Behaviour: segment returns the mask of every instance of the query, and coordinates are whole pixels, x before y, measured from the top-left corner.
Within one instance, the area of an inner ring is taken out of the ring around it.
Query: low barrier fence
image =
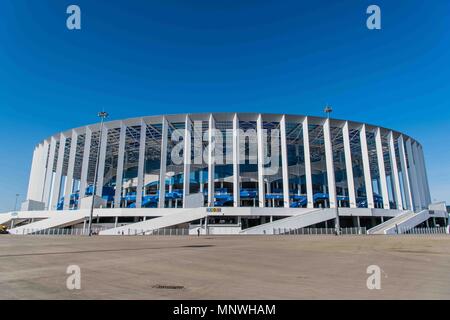
[[[153,235],[158,236],[180,236],[189,235],[189,229],[185,228],[178,228],[170,229],[165,228],[161,229],[147,230],[143,230],[129,229],[128,231],[129,233],[125,235],[144,235],[149,236]]]
[[[414,235],[421,234],[447,234],[448,232],[448,227],[432,227],[426,228],[416,228],[408,229],[400,228],[400,233],[405,234],[416,234]]]
[[[185,228],[175,228],[171,229],[165,228],[163,229],[148,230],[138,229],[130,229],[118,232],[118,235],[141,236],[186,236],[190,234],[189,229]],[[70,235],[74,236],[81,235],[88,235],[88,231],[87,228],[53,228],[42,230],[34,229],[23,229],[21,234],[34,235],[56,235],[54,236]],[[272,230],[274,235],[336,235],[336,228],[301,228],[297,229],[285,228],[276,228]],[[414,228],[410,229],[402,228],[397,229],[399,234],[448,234],[448,227],[432,227],[430,228]],[[365,227],[351,227],[347,228],[340,228],[339,235],[366,235],[367,231]],[[102,228],[92,228],[92,234],[97,235],[100,231],[108,229],[106,227]]]
[[[41,230],[37,229],[22,229],[22,234],[33,235],[75,235],[73,236],[80,235],[88,235],[88,230],[86,227],[85,229],[81,228],[52,228],[48,229]],[[92,228],[92,234],[95,235],[99,233],[101,231],[107,229],[105,228]]]
[[[276,235],[336,235],[336,228],[301,228],[297,229],[283,228],[277,228],[273,230],[273,234]],[[350,227],[348,228],[340,228],[339,235],[364,235],[368,233],[365,227]]]

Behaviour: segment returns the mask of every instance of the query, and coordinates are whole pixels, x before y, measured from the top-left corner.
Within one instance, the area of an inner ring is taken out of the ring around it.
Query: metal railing
[[[75,236],[80,235],[88,235],[88,229],[86,228],[57,228],[41,229],[37,229],[29,228],[31,229],[24,228],[23,230],[22,228],[22,233],[18,233],[20,236],[20,234],[25,235],[71,235]],[[92,228],[92,234],[97,234],[101,231],[107,229],[106,227],[98,227],[96,228]]]
[[[297,229],[283,228],[276,228],[272,230],[274,235],[332,235],[336,234],[336,228],[301,228]],[[350,227],[348,228],[340,228],[339,235],[364,235],[368,233],[365,227]]]
[[[448,234],[447,227],[425,227],[423,228],[415,228],[409,229],[403,228],[399,228],[400,233],[405,234],[416,234],[414,235],[421,234]]]
[[[174,229],[167,228],[164,228],[160,229],[147,230],[141,229],[127,229],[126,231],[122,231],[118,233],[118,235],[145,236],[153,235],[160,236],[182,236],[189,235],[189,229],[185,228],[172,228]]]

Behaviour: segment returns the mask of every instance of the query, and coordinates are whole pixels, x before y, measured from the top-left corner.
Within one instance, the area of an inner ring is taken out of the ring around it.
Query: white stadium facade
[[[205,113],[153,116],[105,122],[68,130],[54,135],[40,142],[34,150],[27,197],[20,210],[0,215],[0,223],[7,225],[11,234],[50,234],[54,232],[86,235],[93,206],[92,230],[101,235],[188,234],[280,234],[315,228],[340,230],[352,228],[372,234],[402,233],[413,227],[448,224],[447,216],[441,204],[431,204],[430,193],[422,145],[407,135],[390,129],[358,122],[298,115],[246,113]]]

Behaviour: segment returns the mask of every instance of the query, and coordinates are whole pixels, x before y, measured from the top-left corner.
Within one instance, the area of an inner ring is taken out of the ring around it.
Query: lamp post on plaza
[[[335,205],[335,215],[336,213],[335,222],[335,227],[336,235],[339,235],[340,233],[340,228],[339,213],[337,195],[337,191],[336,182],[335,180],[334,186],[335,198],[336,196]],[[328,118],[330,128],[330,132],[331,132],[330,119],[330,115],[333,110],[331,106],[327,104],[324,109],[324,111],[327,115],[327,120]],[[334,174],[334,179],[336,180],[336,176]]]
[[[18,211],[17,210],[17,207],[18,199],[20,195],[21,194],[15,194],[15,199],[14,212]]]
[[[101,147],[103,128],[104,124],[104,120],[108,117],[108,113],[104,111],[98,113],[98,117],[101,118],[100,132],[99,137],[99,142],[97,148],[96,166],[95,167],[94,181],[92,191],[92,199],[91,203],[89,220],[88,229],[88,235],[91,236],[92,234],[92,223],[95,197],[97,188],[97,179],[99,164],[99,159]]]

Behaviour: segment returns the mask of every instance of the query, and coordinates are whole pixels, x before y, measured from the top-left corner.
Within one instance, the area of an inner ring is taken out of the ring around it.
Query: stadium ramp
[[[200,208],[196,208],[194,209],[187,209],[180,212],[170,214],[135,223],[133,223],[118,227],[100,231],[99,235],[124,235],[147,234],[154,230],[160,229],[180,224],[189,222],[200,219],[206,217],[206,212]]]
[[[5,214],[0,214],[0,224],[5,224],[9,222],[12,218],[12,214],[10,213],[3,213]]]
[[[407,211],[372,228],[367,231],[368,234],[393,234],[402,233],[408,230],[413,228],[426,220],[430,217],[428,209],[418,212]]]
[[[253,227],[242,230],[239,234],[274,234],[274,229],[297,229],[302,228],[318,223],[332,219],[336,218],[336,213],[335,209],[311,209],[310,211],[304,212],[285,218],[277,220],[272,222],[266,223]]]
[[[78,223],[82,222],[88,214],[86,210],[78,210],[76,211],[64,212],[64,214],[55,214],[45,219],[34,222],[24,225],[13,228],[7,231],[11,234],[15,234],[19,235],[26,234],[31,234],[42,230],[54,228],[61,228]]]

